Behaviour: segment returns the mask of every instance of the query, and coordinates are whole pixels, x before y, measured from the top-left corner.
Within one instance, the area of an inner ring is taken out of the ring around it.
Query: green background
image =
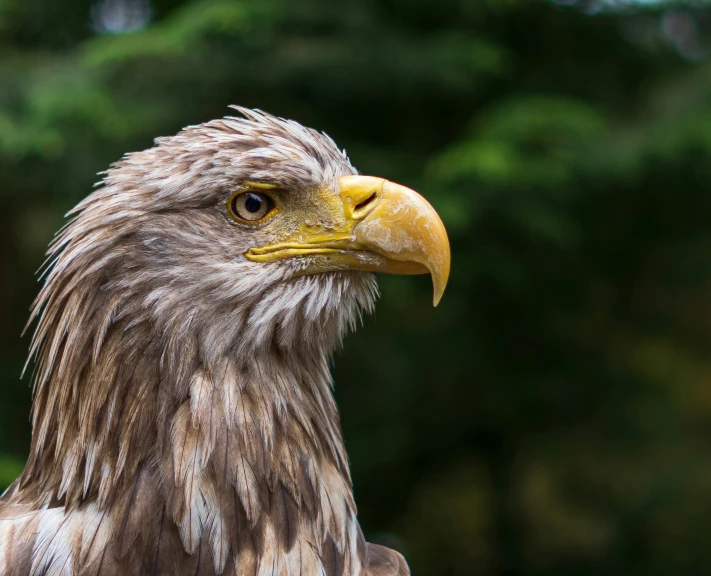
[[[153,138],[229,113],[228,103],[260,108],[329,132],[363,173],[380,175],[422,191],[439,210],[449,230],[453,249],[452,277],[441,306],[433,310],[428,278],[382,277],[379,308],[337,355],[334,371],[362,523],[369,540],[390,544],[406,554],[416,576],[704,574],[711,571],[711,13],[704,3],[551,2],[543,0],[127,0],[0,0],[0,454],[0,486],[17,475],[29,444],[30,379],[19,380],[29,340],[19,337],[38,286],[35,275],[50,237],[63,224],[63,214],[91,190],[97,174],[125,152],[150,147]]]

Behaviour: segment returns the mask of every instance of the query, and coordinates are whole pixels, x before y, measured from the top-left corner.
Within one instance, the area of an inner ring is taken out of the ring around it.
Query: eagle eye
[[[268,195],[262,192],[248,191],[239,191],[232,195],[227,204],[227,208],[230,215],[237,222],[249,224],[260,224],[273,215],[276,211],[274,200]]]

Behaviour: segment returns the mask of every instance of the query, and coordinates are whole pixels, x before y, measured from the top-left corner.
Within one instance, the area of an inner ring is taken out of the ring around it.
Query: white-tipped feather
[[[72,540],[76,537],[74,533],[77,529],[81,530],[81,525],[73,526],[77,516],[75,512],[66,513],[62,508],[40,511],[41,518],[38,525],[38,530],[35,543],[32,552],[32,563],[30,576],[73,576]]]

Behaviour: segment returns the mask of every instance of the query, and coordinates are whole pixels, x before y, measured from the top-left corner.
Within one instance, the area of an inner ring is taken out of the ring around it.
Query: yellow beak
[[[341,177],[340,182],[340,202],[330,203],[340,225],[327,228],[304,224],[298,234],[286,242],[264,247],[250,249],[245,255],[251,261],[268,262],[306,255],[300,275],[339,270],[354,269],[399,274],[431,274],[434,288],[433,303],[438,304],[445,290],[450,270],[450,249],[446,230],[434,208],[421,196],[411,189],[377,177],[356,175]]]

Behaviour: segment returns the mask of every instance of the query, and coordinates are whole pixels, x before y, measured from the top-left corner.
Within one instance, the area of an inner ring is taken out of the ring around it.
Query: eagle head
[[[449,250],[445,228],[433,208],[416,192],[381,178],[358,175],[347,158],[326,135],[271,115],[240,108],[246,119],[227,118],[187,128],[176,136],[158,139],[154,148],[127,155],[107,172],[101,188],[73,209],[76,218],[52,247],[58,257],[35,311],[57,299],[56,278],[69,276],[102,284],[101,295],[114,301],[111,314],[129,316],[133,325],[143,321],[152,324],[161,337],[200,334],[203,346],[264,348],[273,344],[283,348],[309,346],[324,350],[334,346],[362,309],[371,310],[376,287],[370,271],[410,274],[432,272],[435,306],[441,297],[449,272]],[[204,350],[208,356],[220,355],[220,351]]]

